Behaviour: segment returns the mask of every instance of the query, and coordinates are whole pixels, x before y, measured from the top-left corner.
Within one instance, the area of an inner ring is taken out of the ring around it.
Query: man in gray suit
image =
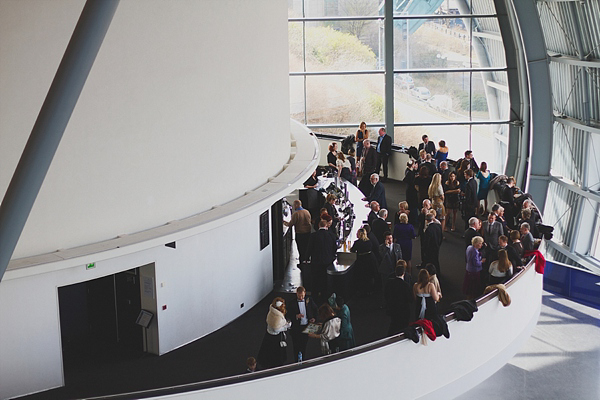
[[[490,261],[497,252],[499,245],[498,238],[503,235],[503,227],[501,223],[496,220],[496,213],[489,213],[487,220],[483,222],[481,232],[485,242],[485,257],[487,261],[481,273],[482,282],[487,282],[488,268]]]

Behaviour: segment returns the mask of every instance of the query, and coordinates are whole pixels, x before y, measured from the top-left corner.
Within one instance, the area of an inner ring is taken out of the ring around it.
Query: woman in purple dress
[[[468,246],[466,250],[466,269],[462,291],[469,300],[474,299],[482,293],[480,274],[482,269],[482,265],[485,261],[485,258],[482,258],[481,249],[485,240],[480,236],[476,236],[471,240],[472,245]]]
[[[413,225],[408,223],[408,217],[406,213],[402,213],[399,217],[399,223],[395,225],[393,235],[394,241],[400,245],[402,252],[402,258],[407,264],[407,270],[410,274],[411,269],[412,249],[412,240],[416,237],[416,233],[414,229]]]

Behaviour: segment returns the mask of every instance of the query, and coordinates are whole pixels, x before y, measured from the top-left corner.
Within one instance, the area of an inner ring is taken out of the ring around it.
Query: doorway
[[[141,268],[147,274],[146,266],[83,282],[58,288],[61,336],[65,379],[69,370],[77,370],[87,365],[141,357],[144,353],[145,345],[144,328],[136,323],[142,309],[142,287]],[[152,274],[155,267],[152,263]]]

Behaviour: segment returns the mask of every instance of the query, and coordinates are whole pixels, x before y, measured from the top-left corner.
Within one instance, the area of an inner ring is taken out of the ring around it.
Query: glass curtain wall
[[[291,117],[305,124],[316,132],[345,136],[355,133],[361,120],[367,123],[371,138],[375,138],[378,128],[385,125],[386,111],[394,114],[394,143],[408,147],[418,146],[424,133],[437,144],[443,139],[449,148],[449,157],[456,160],[462,157],[465,150],[472,149],[478,161],[486,161],[494,172],[504,172],[509,113],[509,102],[504,51],[492,0],[393,0],[393,36],[386,39],[384,25],[386,16],[383,0],[288,0],[289,26]],[[393,42],[393,86],[385,86],[385,45],[388,40]],[[394,110],[386,110],[386,96],[393,98]]]
[[[544,218],[546,223],[554,227],[554,236],[548,247],[548,259],[589,270],[600,276],[600,0],[581,2],[538,2],[537,7],[549,57],[554,111],[553,148],[551,163],[550,182]]]

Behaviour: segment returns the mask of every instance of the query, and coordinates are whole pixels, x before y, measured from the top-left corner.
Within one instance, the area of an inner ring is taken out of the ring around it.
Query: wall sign
[[[269,245],[270,241],[269,230],[269,211],[267,210],[260,215],[260,250],[262,250]]]

